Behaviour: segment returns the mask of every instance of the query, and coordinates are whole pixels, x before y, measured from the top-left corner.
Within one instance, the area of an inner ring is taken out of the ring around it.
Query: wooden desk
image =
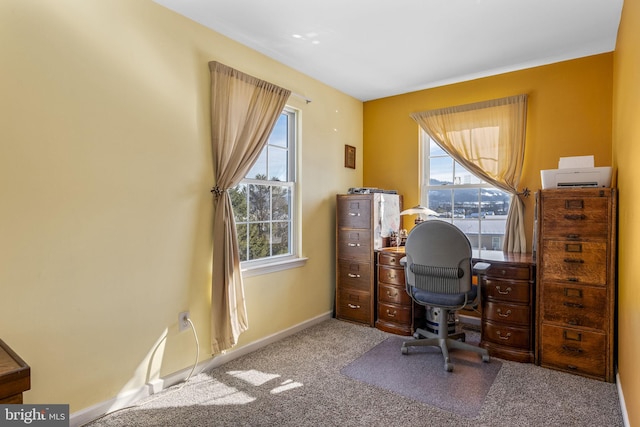
[[[30,368],[10,347],[0,340],[0,404],[22,404],[23,400],[22,393],[30,389]]]
[[[480,345],[488,350],[490,355],[513,361],[533,363],[535,352],[534,341],[535,333],[535,262],[532,254],[506,253],[499,251],[473,250],[473,262],[486,262],[492,264],[483,277],[480,306],[481,318],[477,320],[481,327],[481,340]],[[389,248],[383,248],[378,251],[377,276],[377,315],[376,328],[400,335],[412,335],[417,327],[424,327],[425,311],[423,307],[413,302],[404,290],[404,271],[399,262],[405,251],[404,246]],[[468,318],[468,311],[461,311],[460,314]]]
[[[400,264],[400,260],[404,255],[404,246],[383,248],[377,251],[377,319],[375,325],[378,329],[395,334],[409,336],[413,334],[417,328],[424,328],[426,324],[426,316],[425,307],[414,302],[406,291],[404,267]]]

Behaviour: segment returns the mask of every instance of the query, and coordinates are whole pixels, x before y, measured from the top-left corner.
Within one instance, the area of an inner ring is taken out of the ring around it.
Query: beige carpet
[[[478,415],[471,418],[356,380],[340,373],[341,369],[393,335],[372,328],[331,319],[209,371],[198,374],[183,386],[177,385],[140,403],[137,407],[114,413],[94,422],[90,426],[170,426],[174,427],[223,426],[338,426],[342,427],[379,426],[454,426],[458,427],[499,426],[623,426],[616,385],[545,369],[534,365],[500,360],[502,365],[485,398]],[[460,391],[460,399],[465,399],[466,391],[463,387]]]

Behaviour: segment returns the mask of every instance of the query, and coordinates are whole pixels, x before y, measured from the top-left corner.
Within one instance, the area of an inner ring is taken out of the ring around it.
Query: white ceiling
[[[607,52],[614,51],[623,0],[306,0],[153,0],[158,3],[301,72],[360,100],[365,101],[471,79]]]

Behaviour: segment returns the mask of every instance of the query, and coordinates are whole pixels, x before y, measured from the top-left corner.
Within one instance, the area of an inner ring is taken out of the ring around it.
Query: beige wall
[[[640,359],[640,341],[637,336],[640,331],[640,296],[636,266],[640,255],[640,185],[640,169],[638,165],[640,158],[640,87],[639,75],[640,71],[640,39],[637,34],[640,23],[640,4],[636,1],[625,1],[614,57],[613,158],[618,171],[617,185],[619,190],[618,293],[618,367],[621,387],[625,398],[629,419],[629,426],[640,426],[640,378],[638,363]]]
[[[26,403],[70,403],[72,413],[142,386],[146,381],[190,367],[196,352],[191,332],[177,333],[178,312],[189,309],[199,335],[202,359],[209,358],[209,306],[212,163],[209,141],[209,86],[208,61],[216,60],[310,97],[310,105],[292,97],[290,104],[302,112],[300,167],[303,255],[309,258],[305,267],[246,279],[246,292],[250,329],[240,337],[241,346],[333,310],[334,194],[362,184],[362,167],[354,170],[343,168],[344,144],[358,147],[358,165],[362,164],[362,103],[181,17],[149,0],[60,0],[56,1],[4,0],[0,3],[0,195],[0,337],[31,365],[32,387],[25,395]]]

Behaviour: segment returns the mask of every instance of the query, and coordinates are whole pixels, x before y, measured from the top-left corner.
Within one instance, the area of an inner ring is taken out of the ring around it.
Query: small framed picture
[[[345,145],[345,155],[344,153],[345,161],[344,167],[355,169],[356,167],[356,147],[348,145]]]

